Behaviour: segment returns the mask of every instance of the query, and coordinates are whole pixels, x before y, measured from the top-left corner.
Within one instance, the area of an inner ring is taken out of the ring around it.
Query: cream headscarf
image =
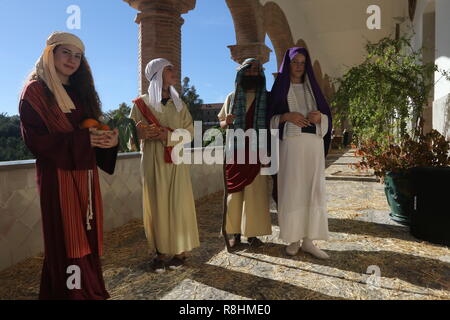
[[[162,112],[161,101],[162,97],[163,79],[163,71],[165,67],[169,66],[173,66],[169,61],[163,58],[159,58],[151,61],[147,64],[145,71],[145,75],[147,79],[150,83],[149,85],[148,92],[150,104],[157,112]],[[182,110],[183,106],[182,100],[180,98],[178,93],[174,87],[170,85],[170,95],[175,105],[178,113]]]
[[[85,47],[81,40],[73,34],[65,32],[53,32],[47,40],[46,47],[42,55],[36,64],[36,73],[46,84],[55,97],[57,103],[60,109],[65,113],[69,113],[76,108],[73,102],[64,88],[61,81],[56,72],[54,61],[54,56],[53,51],[56,46],[61,45],[73,45],[80,49],[84,55]]]

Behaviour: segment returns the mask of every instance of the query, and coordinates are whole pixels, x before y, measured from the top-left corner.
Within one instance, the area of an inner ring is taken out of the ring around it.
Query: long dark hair
[[[102,114],[101,107],[101,102],[99,98],[98,94],[95,88],[94,82],[91,70],[88,63],[86,59],[83,54],[80,65],[78,69],[74,74],[70,76],[70,82],[72,87],[75,91],[80,103],[84,105],[86,109],[88,117],[97,119],[98,121]]]
[[[102,115],[101,104],[98,94],[95,88],[92,73],[88,63],[84,55],[83,55],[80,62],[80,65],[76,72],[69,77],[70,84],[75,93],[77,98],[77,102],[83,105],[86,112],[86,118],[93,118],[99,120]],[[41,82],[46,89],[47,99],[51,107],[55,106],[57,105],[55,97],[42,79],[38,75],[34,70],[27,79],[32,80],[36,80]],[[60,46],[56,46],[54,50],[55,51]]]

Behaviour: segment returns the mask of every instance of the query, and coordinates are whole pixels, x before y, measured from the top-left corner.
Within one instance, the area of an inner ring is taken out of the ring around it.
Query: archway
[[[295,45],[289,24],[285,15],[279,5],[273,2],[267,2],[263,7],[259,0],[224,0],[230,11],[234,26],[236,38],[236,44],[227,46],[231,52],[231,59],[240,64],[245,58],[252,57],[258,58],[263,64],[269,61],[271,49],[265,43],[265,37],[268,36],[274,48],[278,69],[281,64],[285,50]],[[181,15],[193,10],[196,4],[196,0],[123,0],[138,11],[135,22],[139,25],[139,81],[140,92],[143,93],[148,86],[148,82],[145,76],[145,62],[158,57],[168,58],[174,65],[179,81],[176,88],[180,90],[181,64],[181,27],[184,21]],[[324,90],[322,72],[318,72],[317,79]],[[307,48],[306,42],[299,38],[296,44]]]
[[[265,4],[263,8],[264,14],[264,29],[273,44],[277,60],[278,70],[281,65],[285,51],[294,45],[293,39],[289,25],[287,20],[283,12],[279,6],[272,2],[270,2]]]
[[[269,59],[270,49],[265,44],[265,33],[263,21],[263,8],[258,0],[226,0],[227,5],[231,13],[235,29],[236,38],[237,44],[228,46],[231,52],[232,59],[238,63],[240,63],[248,57],[254,57],[259,59],[264,65]]]

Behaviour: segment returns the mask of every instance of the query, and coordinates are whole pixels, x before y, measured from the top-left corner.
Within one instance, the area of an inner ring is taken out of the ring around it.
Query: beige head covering
[[[73,34],[65,32],[53,32],[47,40],[46,47],[42,55],[36,64],[36,74],[43,80],[54,95],[59,108],[65,113],[69,113],[76,107],[64,88],[61,81],[56,72],[54,61],[54,56],[53,51],[56,46],[61,45],[73,45],[80,49],[84,55],[85,47],[81,40]]]

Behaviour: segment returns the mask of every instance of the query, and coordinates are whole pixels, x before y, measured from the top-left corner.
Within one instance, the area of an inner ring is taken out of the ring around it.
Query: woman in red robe
[[[49,37],[44,51],[22,92],[19,108],[23,140],[36,158],[37,183],[40,196],[45,254],[42,272],[39,299],[108,299],[109,295],[105,288],[101,266],[103,227],[103,211],[97,165],[109,174],[114,172],[117,153],[118,130],[101,134],[96,129],[80,129],[81,122],[88,118],[98,119],[101,115],[100,103],[89,66],[84,56],[84,45],[78,37],[70,33],[56,32]]]

